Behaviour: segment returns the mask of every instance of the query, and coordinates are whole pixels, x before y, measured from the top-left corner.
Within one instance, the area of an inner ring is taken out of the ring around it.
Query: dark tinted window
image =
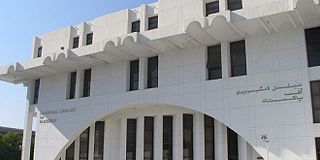
[[[70,82],[69,95],[69,99],[74,99],[75,97],[76,86],[76,82],[77,72],[72,72],[70,75]]]
[[[232,11],[242,9],[242,0],[227,0],[228,4],[228,10]]]
[[[154,57],[148,58],[148,75],[147,84],[148,84],[147,88],[153,88],[158,87],[158,56]]]
[[[316,154],[317,160],[320,160],[320,138],[316,138],[315,140],[316,144]]]
[[[104,143],[104,133],[105,123],[100,121],[99,121],[95,123],[95,127],[94,144],[94,160],[103,160]]]
[[[93,33],[89,33],[88,35],[87,33],[86,40],[86,45],[91,45],[93,42]]]
[[[91,69],[88,69],[84,71],[84,75],[83,90],[83,97],[89,97],[90,95],[91,78]]]
[[[74,160],[75,156],[74,158],[75,150],[75,142],[74,142],[67,148],[66,153],[65,160]]]
[[[128,119],[127,122],[127,139],[126,144],[127,142],[126,151],[126,160],[136,160],[136,137],[137,127],[137,123],[136,119]]]
[[[73,37],[73,48],[78,48],[79,46],[79,37],[75,37],[74,39]]]
[[[219,1],[216,1],[208,3],[206,5],[206,16],[210,15],[211,14],[219,12]]]
[[[41,57],[42,55],[42,49],[44,48],[40,47],[38,48],[37,57]]]
[[[148,20],[148,30],[150,30],[158,28],[158,16],[153,16],[155,17],[150,17]]]
[[[306,40],[307,49],[308,57],[308,63],[309,67],[318,66],[320,66],[320,27],[316,27],[318,28],[313,28],[305,30]]]
[[[171,116],[164,116],[163,119],[163,160],[172,160],[173,158],[173,117]]]
[[[208,79],[209,80],[218,79],[222,78],[222,74],[221,59],[221,45],[218,45],[214,46],[208,47],[207,63]]]
[[[245,45],[245,41],[243,40],[241,41],[239,41],[230,43],[230,48],[231,66],[231,76],[233,77],[246,75],[247,74],[246,65],[246,56]]]
[[[140,21],[134,21],[136,22],[132,22],[132,25],[131,32],[140,32]]]
[[[90,131],[89,128],[87,129],[82,133],[80,135],[80,143],[79,156],[79,160],[88,160],[89,143],[89,135]]]
[[[140,89],[139,88],[139,60],[133,60],[135,61],[131,61],[130,64],[130,88],[129,90],[131,91]]]
[[[313,115],[314,123],[320,123],[320,81],[314,81],[310,83],[311,91],[312,105]]]
[[[229,127],[227,133],[228,149],[228,160],[238,160],[238,137],[237,132],[236,134],[233,130],[232,131]]]
[[[38,80],[35,80],[34,90],[33,103],[33,104],[37,104],[38,103],[39,95],[40,83],[40,79],[36,79]]]
[[[214,144],[214,119],[210,117],[205,115],[204,119],[205,135],[205,160],[213,160],[215,159]]]
[[[184,114],[183,117],[183,160],[193,160],[193,115],[188,114]]]
[[[153,151],[154,137],[154,118],[152,117],[145,117],[144,122],[144,160],[153,160],[153,155],[154,155]]]

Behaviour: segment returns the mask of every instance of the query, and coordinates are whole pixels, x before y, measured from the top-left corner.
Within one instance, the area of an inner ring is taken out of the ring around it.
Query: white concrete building
[[[57,30],[34,38],[33,43],[32,59],[25,62],[19,62],[0,68],[0,79],[15,84],[22,83],[28,88],[22,160],[29,160],[29,155],[32,127],[36,125],[35,160],[204,160],[254,160],[263,158],[269,160],[316,160],[320,150],[320,110],[320,9],[319,0],[159,0],[159,2],[143,5],[137,8],[124,10],[97,18],[91,21]],[[34,118],[38,124],[31,124]]]

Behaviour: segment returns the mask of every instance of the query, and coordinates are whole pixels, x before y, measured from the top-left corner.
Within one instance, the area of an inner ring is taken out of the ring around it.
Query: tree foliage
[[[19,160],[21,157],[21,149],[22,137],[21,135],[17,133],[11,133],[13,132],[5,134],[1,136],[0,137],[0,160]]]

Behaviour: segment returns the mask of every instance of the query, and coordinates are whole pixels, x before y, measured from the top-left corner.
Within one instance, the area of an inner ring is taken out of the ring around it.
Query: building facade
[[[254,160],[258,159],[277,160],[315,160],[320,158],[320,125],[320,31],[320,6],[318,0],[160,0],[155,3],[142,5],[137,8],[124,10],[96,18],[91,21],[57,30],[35,38],[33,42],[32,59],[25,62],[19,62],[0,68],[0,80],[17,84],[23,83],[27,90],[27,99],[22,160],[29,160],[29,155],[32,126],[36,125],[35,160],[42,160],[170,160]],[[35,117],[37,124],[31,124]]]

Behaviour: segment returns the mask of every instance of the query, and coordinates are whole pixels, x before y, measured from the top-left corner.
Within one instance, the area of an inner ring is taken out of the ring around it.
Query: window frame
[[[41,82],[40,79],[36,79],[34,82],[34,86],[33,99],[32,104],[38,104],[39,100],[39,95]]]
[[[238,10],[243,9],[243,4],[242,0],[227,0],[227,6],[228,10],[233,11],[234,11]],[[237,2],[239,6],[234,6],[237,5]],[[236,1],[234,2],[229,2],[231,1]],[[240,6],[239,4],[240,2]]]
[[[95,123],[95,127],[94,142],[94,160],[103,160],[104,154],[104,140],[105,136],[104,138],[105,128],[105,122],[103,121],[98,121]]]
[[[90,97],[91,91],[91,84],[92,74],[92,70],[91,68],[89,69],[84,70],[83,79],[83,90],[82,97]]]
[[[37,58],[38,58],[42,57],[43,51],[43,47],[41,46],[39,46],[37,50]]]
[[[130,61],[129,68],[129,91],[132,91],[139,90],[139,82],[140,76],[139,78],[140,74],[139,76],[140,72],[139,74],[140,60],[138,59],[136,60],[134,60]]]
[[[213,14],[218,13],[220,12],[219,5],[219,0],[215,0],[210,2],[205,3],[205,14],[208,18],[208,16]],[[214,11],[208,10],[210,6],[208,5],[216,5],[216,3],[218,7],[217,10],[212,10]]]
[[[126,160],[136,160],[137,143],[137,119],[127,119],[127,130],[126,135],[127,133],[126,138]],[[130,157],[128,157],[128,152],[129,154],[128,150],[129,150],[132,149],[132,158]],[[131,144],[130,145],[129,140],[132,140],[133,143]],[[134,126],[129,126],[129,125],[133,125]],[[128,130],[131,129],[133,130]],[[130,148],[131,147],[133,148]]]
[[[73,41],[72,46],[73,44],[72,49],[79,48],[80,37],[78,36],[73,38]]]
[[[162,145],[163,159],[166,160],[172,160],[173,158],[173,116],[170,116],[166,115],[168,116],[163,116],[163,147]],[[168,155],[166,155],[164,154],[167,149],[168,151]]]
[[[247,59],[246,50],[246,44],[245,40],[241,40],[239,41],[235,41],[230,43],[230,69],[231,77],[247,76],[247,62],[246,57]],[[239,50],[237,45],[243,45],[242,51]],[[236,72],[238,68],[243,69],[242,71],[238,73]],[[243,58],[241,59],[244,61],[239,61],[241,60],[239,57]],[[234,61],[235,59],[238,60],[237,62]]]
[[[228,160],[238,160],[239,158],[239,148],[238,141],[239,143],[238,134],[231,129],[229,128],[227,128],[227,136],[228,152]],[[235,155],[233,155],[234,153],[231,154],[231,151],[235,151]],[[235,147],[236,148],[231,148],[231,147]]]
[[[157,56],[152,56],[154,57],[149,57],[147,61],[148,61],[147,64],[147,86],[148,90],[150,88],[156,88],[160,85],[158,84],[159,82],[159,57]]]
[[[154,158],[154,127],[154,117],[147,116],[145,117],[144,118],[144,160],[153,160]],[[150,157],[146,157],[146,156],[148,152],[152,152],[151,153]],[[147,146],[151,146],[151,148],[149,151]]]
[[[312,106],[313,118],[313,123],[320,123],[320,112],[316,112],[320,110],[320,104],[319,102],[319,106],[315,106],[316,104],[315,105],[315,100],[319,100],[317,101],[320,102],[320,80],[315,80],[317,81],[311,81],[310,84],[310,88],[311,102]],[[318,91],[318,93],[315,93],[313,92],[314,88],[313,90],[313,85],[317,85]],[[319,114],[318,116],[316,115]]]
[[[86,46],[94,44],[93,43],[93,35],[94,37],[93,32],[90,33],[86,34]]]
[[[88,128],[80,134],[79,141],[80,141],[79,144],[80,142],[79,147],[79,160],[88,160],[89,156],[89,149],[90,137],[89,139],[90,135],[90,127]],[[84,150],[81,150],[83,146],[84,148],[85,146]],[[83,154],[80,152],[85,151]],[[81,143],[86,143],[82,145]],[[86,135],[84,134],[88,134]],[[83,137],[81,137],[82,135]],[[83,136],[87,136],[85,137]],[[84,157],[81,157],[82,156]]]
[[[158,28],[159,26],[159,22],[158,15],[150,17],[148,19],[148,30],[153,30]],[[150,23],[154,20],[156,20],[156,23]]]
[[[141,24],[140,26],[141,21],[139,20],[135,21],[134,20],[131,24],[131,33],[137,32],[138,34],[140,32]],[[139,26],[134,26],[137,25]]]
[[[320,66],[320,38],[313,32],[319,33],[319,37],[320,35],[320,26],[319,26],[317,27],[316,27],[305,29],[305,39],[306,49],[308,61],[308,67],[313,67]],[[317,37],[317,39],[314,39],[314,37]],[[315,49],[314,46],[317,46]],[[314,58],[315,57],[317,58]],[[318,61],[315,61],[316,60]]]
[[[222,65],[221,48],[221,44],[216,45],[207,47],[207,80],[213,80],[222,79]],[[216,72],[220,75],[215,75],[211,73],[216,73]],[[218,52],[214,51],[217,49],[218,49]],[[218,64],[214,63],[217,62],[218,62]],[[216,60],[217,59],[219,60]]]
[[[194,124],[193,115],[191,114],[183,114],[183,159],[193,160],[194,158],[194,146],[193,148],[194,142]],[[190,134],[189,137],[191,139],[187,139],[187,135]],[[188,150],[188,152],[185,152],[185,150]]]

